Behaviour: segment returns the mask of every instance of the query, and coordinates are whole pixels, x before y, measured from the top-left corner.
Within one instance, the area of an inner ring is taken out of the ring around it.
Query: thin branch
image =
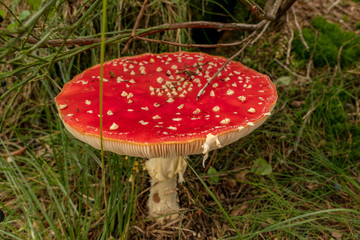
[[[188,22],[169,24],[165,24],[157,26],[152,27],[148,30],[144,29],[137,29],[144,10],[146,4],[148,0],[145,0],[140,13],[139,14],[131,34],[132,38],[135,36],[141,37],[164,31],[171,30],[183,29],[188,28],[205,28],[216,29],[219,31],[258,31],[259,29],[263,29],[263,27],[267,22],[267,20],[263,20],[256,24],[232,23],[222,23],[218,22],[198,21]],[[55,39],[44,41],[45,42],[38,47],[42,48],[51,47],[65,46],[69,47],[89,45],[100,42],[100,38],[79,38],[75,39]],[[277,20],[280,17],[297,1],[295,0],[285,0],[281,1],[277,0],[270,11],[266,14],[271,21],[275,15]],[[36,44],[40,41],[32,37],[29,37],[26,41],[32,44]],[[122,34],[125,32],[121,32],[118,34]],[[110,38],[105,39],[109,40]],[[139,32],[139,34],[135,33]]]
[[[261,19],[264,19],[271,20],[266,18],[268,17],[265,11],[257,4],[253,1],[251,0],[241,0],[244,4],[248,6],[248,7],[255,16]]]
[[[271,22],[269,21],[268,20],[259,34],[257,36],[251,43],[252,44],[254,44],[264,33],[269,26]]]
[[[312,106],[308,111],[303,117],[303,122],[301,126],[295,142],[293,148],[290,148],[287,153],[286,158],[288,158],[292,152],[296,152],[297,150],[305,129],[306,124],[308,121],[312,112],[316,109],[316,106],[314,106],[314,102],[316,101],[313,101],[312,104]]]
[[[342,1],[340,0],[338,0],[333,3],[331,5],[326,11],[328,14],[332,9],[334,7]]]
[[[358,35],[348,40],[341,45],[338,51],[337,57],[338,63],[337,62],[339,73],[341,73],[341,55],[344,47],[348,44],[353,41],[360,36]]]
[[[216,29],[219,31],[236,31],[240,30],[245,31],[254,31],[260,29],[264,24],[264,22],[262,21],[256,24],[233,23],[231,23],[211,22],[205,21],[194,21],[190,22],[186,22],[169,24],[165,24],[158,26],[159,28],[153,30],[147,31],[141,34],[138,35],[140,36],[149,35],[154,33],[161,32],[167,30],[174,30],[188,28],[207,28]]]
[[[211,83],[215,78],[226,66],[230,61],[242,53],[251,42],[252,38],[255,36],[256,32],[254,31],[253,33],[248,36],[245,40],[246,41],[247,41],[241,49],[227,60],[223,65],[208,81],[202,89],[198,92],[196,100],[197,101],[204,92],[205,90]]]
[[[318,42],[318,37],[319,33],[316,29],[315,40],[315,42],[314,46],[310,55],[309,61],[307,65],[307,73],[306,75],[308,79],[311,79],[310,76],[311,67],[313,66],[313,61],[314,53],[315,53]]]
[[[205,169],[204,168],[204,173],[207,173],[210,167],[217,152],[217,150],[216,148],[213,152],[211,157],[210,160],[209,160],[207,165]]]
[[[267,15],[269,20],[271,21],[275,20],[280,7],[282,4],[282,0],[276,0],[271,10],[270,11]]]
[[[138,37],[136,38],[150,35],[159,32],[170,30],[182,29],[187,28],[207,28],[216,29],[219,31],[227,30],[228,31],[242,30],[245,31],[253,31],[261,28],[265,23],[264,21],[260,22],[257,24],[252,24],[230,23],[209,22],[203,21],[198,21],[194,22],[187,22],[171,24],[166,24],[153,27],[148,30],[138,29],[135,31],[140,33],[134,36]],[[89,45],[100,42],[102,40],[99,38],[78,38],[76,39],[66,39],[68,40],[60,39],[53,39],[45,41],[38,47],[42,48],[53,47],[61,46],[65,40],[65,46],[69,47]],[[27,38],[27,42],[32,44],[36,44],[40,41],[32,37]],[[106,38],[106,40],[110,40],[112,38]]]
[[[296,77],[303,78],[303,79],[307,79],[307,77],[300,75],[296,73],[295,73],[291,70],[285,65],[279,61],[279,60],[275,58],[274,61],[276,62],[282,67],[286,70],[292,75]]]
[[[143,4],[140,11],[138,15],[135,23],[130,37],[128,41],[123,49],[121,53],[123,54],[129,47],[133,39],[136,34],[136,31],[139,25],[141,19],[143,15],[145,10],[145,6],[147,5],[148,0],[144,0]]]
[[[252,34],[247,37],[247,41],[248,40],[240,50],[227,60],[227,61],[217,72],[217,73],[212,76],[205,85],[198,93],[196,98],[196,102],[204,92],[205,90],[211,83],[215,78],[225,67],[230,61],[239,55],[245,50],[248,45],[253,44],[261,37],[268,27],[272,21],[268,20],[264,20],[257,24],[258,28],[254,30]],[[273,6],[270,10],[268,16],[273,17],[275,20],[275,16],[278,16],[278,14],[282,1],[283,0],[276,0]],[[257,31],[262,28],[261,32],[259,33],[257,37],[253,40],[253,38],[257,32]],[[287,3],[290,7],[296,0],[292,1],[287,1]]]
[[[100,38],[79,38],[77,39],[70,39],[66,40],[65,45],[65,46],[70,47],[88,45],[90,45],[94,43],[98,43],[102,41],[101,40]],[[50,46],[52,47],[56,47],[61,46],[61,44],[65,41],[62,39],[51,39],[53,40],[48,40],[39,46],[39,48],[46,48]],[[40,41],[32,37],[28,37],[27,42],[32,44],[36,44]],[[110,39],[111,38],[107,38],[106,40]]]
[[[276,0],[272,8],[267,16],[272,19],[274,19],[276,18],[276,14],[282,2],[282,0]],[[270,20],[264,20],[265,24],[263,28],[256,38],[253,40],[251,44],[253,44],[261,38],[261,37],[269,26],[271,22]]]
[[[3,157],[7,157],[20,155],[25,152],[25,150],[28,148],[25,146],[21,148],[20,149],[13,151],[9,153],[0,153],[0,156]]]
[[[289,21],[289,15],[290,14],[286,13],[286,17],[287,27],[290,34],[290,38],[288,44],[287,52],[286,57],[286,64],[289,65],[290,61],[290,56],[292,45],[292,44],[294,37],[294,32],[290,26]]]
[[[279,19],[282,16],[289,10],[287,9],[290,9],[297,0],[284,0],[284,1],[281,5],[277,13],[276,14],[276,18],[275,20]]]
[[[304,38],[302,32],[301,28],[297,20],[296,13],[293,7],[291,9],[294,17],[294,21],[297,28],[299,32],[300,38],[307,51],[309,51],[309,47]]]
[[[157,43],[161,44],[165,44],[170,45],[182,47],[192,47],[205,48],[209,48],[226,47],[235,46],[243,44],[245,40],[229,43],[211,44],[184,44],[172,42],[161,40],[152,39],[143,37],[136,36],[133,38],[140,40]]]

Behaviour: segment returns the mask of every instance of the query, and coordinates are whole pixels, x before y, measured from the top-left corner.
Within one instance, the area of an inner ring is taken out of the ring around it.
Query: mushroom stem
[[[179,201],[177,190],[177,181],[176,174],[178,174],[178,180],[180,184],[184,181],[183,174],[185,172],[187,164],[184,157],[174,157],[172,158],[153,158],[146,161],[146,167],[151,177],[151,185],[150,194],[147,205],[148,205],[150,218],[151,217],[157,218],[157,222],[162,224],[166,221],[176,219],[180,210]]]

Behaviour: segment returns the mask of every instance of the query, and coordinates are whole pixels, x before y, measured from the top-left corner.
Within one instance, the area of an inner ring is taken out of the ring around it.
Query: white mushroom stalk
[[[176,219],[180,210],[177,185],[177,182],[181,183],[185,181],[184,180],[183,175],[186,169],[187,164],[184,157],[174,157],[169,159],[159,158],[153,158],[148,160],[145,164],[151,178],[151,185],[150,194],[147,205],[149,210],[150,217],[156,218],[158,223],[163,223],[168,220]]]

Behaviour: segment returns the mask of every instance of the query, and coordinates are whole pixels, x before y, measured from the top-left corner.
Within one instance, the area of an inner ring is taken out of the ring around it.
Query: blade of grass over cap
[[[100,107],[99,105],[100,113],[100,140],[101,152],[102,174],[102,181],[103,185],[104,195],[105,208],[107,208],[106,190],[105,173],[104,151],[103,146],[103,85],[104,73],[104,69],[105,47],[105,35],[107,19],[107,0],[103,0],[102,3],[103,3],[102,13],[102,17],[101,38],[101,51],[100,60],[101,64],[100,71],[100,83],[99,94],[100,102],[99,100]]]

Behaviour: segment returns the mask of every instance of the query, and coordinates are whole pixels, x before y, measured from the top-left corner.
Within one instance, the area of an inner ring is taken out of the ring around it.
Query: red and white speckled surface
[[[274,85],[267,76],[250,69],[237,62],[230,62],[221,73],[206,89],[204,94],[196,102],[196,94],[227,60],[222,57],[216,57],[200,53],[176,52],[178,53],[148,54],[111,60],[104,64],[103,101],[103,134],[104,138],[136,143],[158,143],[191,141],[193,139],[205,138],[208,133],[216,135],[237,129],[252,122],[256,122],[265,117],[273,107],[277,99],[277,93]],[[99,103],[100,65],[96,65],[80,74],[65,85],[62,91],[55,99],[61,116],[64,122],[82,134],[99,136]]]

